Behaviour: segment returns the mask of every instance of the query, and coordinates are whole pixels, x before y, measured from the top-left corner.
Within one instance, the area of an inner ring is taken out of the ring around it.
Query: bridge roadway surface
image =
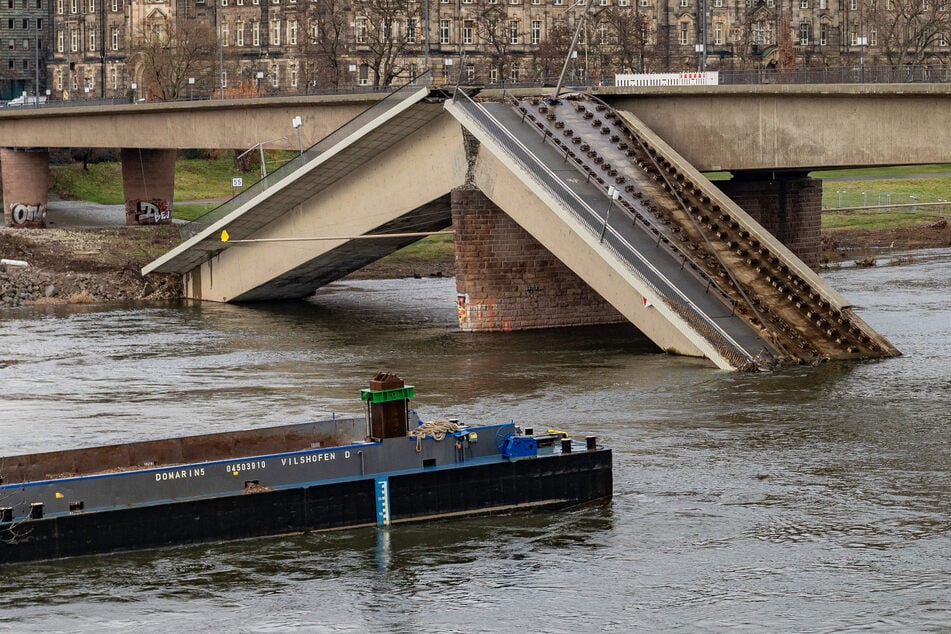
[[[793,169],[804,170],[831,167],[951,163],[951,84],[826,84],[822,85],[781,85],[677,87],[603,88],[597,93],[615,108],[635,115],[700,171]],[[308,147],[383,98],[383,94],[329,95],[120,105],[0,109],[0,146],[12,148],[99,147],[103,148],[212,149],[249,148],[268,140],[267,148],[297,150],[299,131],[303,147]],[[507,92],[518,96],[538,94],[538,90],[521,89]],[[290,124],[294,117],[301,116],[304,124],[296,131]],[[486,90],[481,94],[501,98],[501,91]]]
[[[304,155],[285,174],[268,176],[273,181],[244,199],[179,247],[143,270],[183,273],[192,297],[225,301],[305,296],[334,279],[417,238],[368,240],[363,237],[411,227],[426,231],[448,226],[448,193],[471,182],[663,349],[709,358],[720,367],[737,368],[776,363],[816,362],[828,358],[859,358],[897,354],[897,350],[855,316],[847,302],[634,117],[585,102],[611,118],[612,126],[587,125],[585,107],[560,106],[578,129],[571,142],[587,149],[568,162],[569,144],[556,149],[538,132],[557,138],[528,107],[544,112],[537,99],[514,104],[447,101],[445,94],[415,86],[389,102],[381,102]],[[601,212],[612,204],[602,176],[587,177],[608,161],[618,166],[610,176],[626,184],[606,227]],[[328,243],[288,246],[284,241],[310,235],[339,236]],[[237,249],[216,237],[223,227],[245,241]],[[474,150],[463,141],[463,128],[478,138],[481,147]],[[627,138],[641,148],[618,155]],[[691,258],[688,252],[705,244],[708,249]],[[661,223],[680,228],[659,229]]]
[[[715,293],[710,292],[709,282],[698,278],[691,269],[662,249],[660,241],[643,222],[637,223],[632,215],[623,207],[612,203],[605,195],[604,188],[597,185],[583,175],[574,164],[567,161],[564,152],[558,150],[531,126],[524,124],[524,118],[508,104],[487,102],[481,105],[521,144],[575,196],[592,209],[603,212],[607,217],[607,229],[618,239],[629,245],[636,256],[625,258],[625,262],[644,280],[654,280],[660,292],[675,298],[679,296],[695,306],[697,311],[714,323],[741,348],[747,357],[754,357],[766,347],[761,336]],[[589,139],[596,142],[599,136],[590,135]],[[563,104],[562,109],[570,109],[569,105]],[[588,227],[595,232],[598,227]]]

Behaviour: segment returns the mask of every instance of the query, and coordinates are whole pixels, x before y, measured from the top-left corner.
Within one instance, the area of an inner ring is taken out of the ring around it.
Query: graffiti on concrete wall
[[[168,201],[159,199],[151,200],[131,200],[126,202],[125,212],[126,214],[126,224],[166,224],[171,222],[172,216],[172,208]]]
[[[40,204],[12,203],[9,207],[9,221],[12,226],[45,226],[47,211],[46,205]]]

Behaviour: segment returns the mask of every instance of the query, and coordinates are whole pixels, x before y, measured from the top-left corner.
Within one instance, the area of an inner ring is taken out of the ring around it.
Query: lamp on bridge
[[[297,131],[297,136],[298,138],[300,155],[304,154],[303,153],[301,134],[302,120],[301,116],[295,116],[292,120],[292,124],[293,128]]]

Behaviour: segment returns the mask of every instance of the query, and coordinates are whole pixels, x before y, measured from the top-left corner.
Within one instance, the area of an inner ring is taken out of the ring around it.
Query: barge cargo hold
[[[0,458],[0,563],[48,559],[192,543],[398,523],[468,515],[558,508],[609,501],[612,495],[612,455],[591,436],[580,442],[559,431],[534,434],[511,423],[466,426],[453,420],[422,422],[408,404],[415,391],[393,374],[379,374],[361,394],[366,406],[366,415],[275,427]]]

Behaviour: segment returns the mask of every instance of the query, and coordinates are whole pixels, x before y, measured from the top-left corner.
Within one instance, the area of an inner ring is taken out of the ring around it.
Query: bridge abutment
[[[456,278],[459,324],[461,329],[467,331],[503,331],[625,322],[624,317],[481,192],[473,188],[458,188],[451,191],[452,219],[455,235]]]
[[[150,149],[122,148],[121,159],[126,225],[171,224],[174,193],[175,165],[177,151],[173,149]]]
[[[762,170],[749,171],[735,171],[733,180],[715,183],[721,190],[811,268],[818,269],[820,262],[820,236],[821,224],[822,180],[811,178],[804,171],[786,172],[777,172]]]
[[[30,150],[4,148],[0,150],[0,171],[2,169],[4,222],[7,227],[30,228],[41,228],[46,226],[49,173],[49,152],[45,150]]]

